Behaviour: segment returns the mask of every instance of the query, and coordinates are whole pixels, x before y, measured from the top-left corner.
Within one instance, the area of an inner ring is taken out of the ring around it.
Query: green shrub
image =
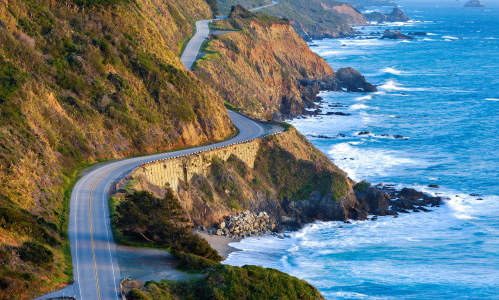
[[[54,260],[53,254],[51,250],[41,244],[32,241],[30,242],[25,242],[18,250],[19,255],[22,260],[27,262],[31,262],[39,266],[43,266],[52,264]]]
[[[173,251],[173,255],[179,260],[178,268],[188,271],[195,272],[203,272],[218,265],[218,263],[203,257],[197,255],[186,253],[179,251]]]
[[[134,192],[126,195],[125,200],[120,203],[116,208],[116,213],[113,217],[113,223],[117,231],[126,239],[135,242],[145,243],[154,246],[164,248],[170,248],[174,253],[179,252],[191,253],[214,261],[219,261],[222,259],[214,249],[210,247],[207,241],[192,232],[192,227],[186,214],[171,190],[168,190],[164,198],[160,199],[155,197],[148,192]]]
[[[25,75],[17,68],[11,63],[7,61],[0,55],[0,104],[1,104],[9,100],[14,93],[20,88],[22,84],[25,80]]]
[[[371,184],[364,180],[354,185],[353,189],[359,192],[364,192],[368,190],[371,186]]]
[[[206,276],[196,280],[184,282],[179,282],[163,281],[159,283],[153,282],[148,282],[142,291],[145,293],[140,296],[148,296],[152,298],[160,300],[165,299],[177,299],[226,300],[230,299],[239,300],[277,299],[288,300],[300,299],[307,300],[324,299],[318,290],[306,282],[276,270],[253,266],[234,267],[225,265],[218,265],[210,269]]]

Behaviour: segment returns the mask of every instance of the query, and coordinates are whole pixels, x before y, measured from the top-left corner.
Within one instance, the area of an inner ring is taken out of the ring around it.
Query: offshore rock
[[[465,7],[484,7],[485,5],[479,0],[472,0],[468,1],[465,5]]]
[[[385,31],[383,34],[382,39],[386,39],[403,40],[410,40],[415,39],[412,37],[404,34],[399,31],[397,31],[385,30]]]
[[[377,92],[377,87],[367,82],[364,76],[359,72],[353,68],[349,67],[347,68],[343,68],[338,70],[336,74],[340,87],[345,88],[351,92]]]
[[[397,7],[393,9],[393,10],[390,14],[386,14],[379,12],[375,12],[367,14],[365,16],[367,20],[368,21],[372,23],[398,22],[406,22],[410,20],[410,19],[402,10]]]

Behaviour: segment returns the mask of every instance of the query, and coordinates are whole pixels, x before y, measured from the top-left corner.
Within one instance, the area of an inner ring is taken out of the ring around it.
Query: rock
[[[377,92],[377,87],[367,82],[364,76],[359,72],[353,68],[349,67],[347,68],[341,68],[336,72],[336,76],[340,83],[340,87],[345,88],[350,92]]]
[[[484,7],[485,5],[479,0],[471,0],[466,3],[465,2],[465,7]]]
[[[410,34],[408,35],[419,36],[426,36],[429,34],[425,32],[411,32],[407,34]]]
[[[406,22],[410,20],[410,19],[400,8],[396,7],[395,7],[389,15],[387,15],[387,20],[390,22]]]
[[[357,135],[361,136],[365,135],[369,135],[372,133],[369,131],[362,131],[357,134]]]
[[[327,112],[326,115],[333,115],[344,116],[348,116],[352,115],[350,113],[338,112]]]
[[[414,38],[410,36],[404,34],[399,31],[397,31],[385,30],[381,39],[385,39],[404,40],[413,40]]]
[[[433,188],[439,188],[439,185],[433,184],[429,184],[428,187]]]
[[[386,14],[379,12],[375,12],[364,15],[369,22],[379,23],[390,22],[406,22],[410,20],[410,19],[400,8],[396,7],[395,7],[390,14]]]

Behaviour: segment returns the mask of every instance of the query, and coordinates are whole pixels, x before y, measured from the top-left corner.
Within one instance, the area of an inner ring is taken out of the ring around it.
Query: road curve
[[[280,127],[261,124],[232,111],[228,111],[229,116],[239,132],[236,137],[219,143],[166,153],[133,158],[101,164],[88,170],[76,183],[71,194],[69,224],[68,232],[73,266],[74,283],[59,291],[43,296],[37,299],[48,299],[62,297],[69,297],[85,300],[98,300],[117,299],[121,297],[120,283],[122,279],[116,255],[116,247],[111,230],[108,203],[109,193],[113,184],[127,175],[136,168],[146,163],[158,160],[178,157],[244,142],[283,131]],[[189,70],[198,55],[202,43],[209,35],[208,25],[212,20],[197,21],[197,32],[188,44],[181,60]]]

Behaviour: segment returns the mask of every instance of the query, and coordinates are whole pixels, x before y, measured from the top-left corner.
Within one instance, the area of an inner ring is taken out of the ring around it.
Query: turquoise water
[[[431,212],[403,215],[398,218],[384,217],[375,221],[346,223],[320,222],[309,225],[298,232],[286,234],[284,238],[270,237],[247,239],[232,245],[244,251],[232,253],[226,262],[234,265],[255,264],[276,268],[312,283],[329,299],[499,299],[499,12],[499,3],[488,3],[488,9],[463,9],[463,1],[403,3],[404,9],[415,21],[402,24],[388,24],[383,26],[358,28],[363,34],[360,38],[315,41],[311,45],[312,49],[327,60],[334,69],[352,65],[379,87],[379,93],[372,94],[323,93],[323,111],[343,111],[351,116],[321,116],[292,120],[294,125],[355,180],[367,180],[374,183],[391,183],[401,186],[409,186],[447,197],[446,205]],[[387,28],[400,29],[404,32],[424,31],[431,35],[417,37],[413,42],[369,39],[371,33],[381,32]],[[439,189],[428,188],[428,184],[439,184]],[[362,131],[370,131],[369,135],[357,135]],[[396,134],[405,138],[395,139]],[[319,135],[330,138],[314,138]],[[344,107],[329,107],[338,104]]]

